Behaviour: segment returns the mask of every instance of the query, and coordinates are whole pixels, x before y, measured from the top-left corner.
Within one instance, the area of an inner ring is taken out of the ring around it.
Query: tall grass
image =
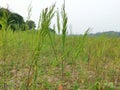
[[[120,46],[120,38],[97,37],[88,37],[89,28],[83,36],[71,36],[67,35],[67,25],[68,19],[67,14],[65,10],[65,4],[63,4],[62,8],[59,12],[59,9],[55,10],[55,4],[50,7],[45,9],[41,12],[39,21],[38,30],[31,30],[12,32],[5,24],[3,30],[0,30],[0,89],[3,90],[18,90],[16,89],[23,90],[66,90],[120,90],[120,71],[119,73],[120,65],[119,66],[120,59],[120,55],[119,53],[120,49],[119,44]],[[54,38],[52,33],[48,30],[51,24],[52,19],[56,16],[56,25],[59,35],[56,34]]]

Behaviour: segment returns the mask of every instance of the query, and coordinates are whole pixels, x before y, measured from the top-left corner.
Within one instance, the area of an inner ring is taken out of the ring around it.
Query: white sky
[[[68,28],[72,26],[72,32],[75,34],[80,34],[85,32],[88,27],[92,28],[91,33],[106,31],[120,31],[120,0],[74,0],[66,0],[66,9],[69,19]],[[27,16],[28,10],[28,6],[30,3],[32,1],[32,14],[31,19],[35,21],[37,25],[38,19],[39,21],[39,16],[42,9],[47,7],[51,5],[55,2],[56,2],[56,7],[61,7],[63,3],[63,0],[4,0],[0,0],[0,6],[5,7],[8,5],[10,10],[14,12],[18,13],[24,17],[25,19]]]

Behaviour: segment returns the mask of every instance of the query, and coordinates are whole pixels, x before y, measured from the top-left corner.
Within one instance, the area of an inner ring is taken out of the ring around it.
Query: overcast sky
[[[120,31],[120,0],[74,0],[66,0],[66,9],[69,19],[68,27],[72,28],[72,32],[75,34],[80,34],[85,32],[87,28],[91,28],[93,30],[89,31],[92,33],[106,31]],[[8,6],[11,11],[14,12],[18,13],[24,17],[25,18],[27,17],[28,9],[29,4],[32,2],[32,14],[31,19],[35,21],[37,25],[38,19],[39,21],[39,16],[42,9],[48,7],[54,3],[56,2],[56,7],[61,7],[63,3],[63,0],[0,0],[0,6],[5,7],[7,7]]]

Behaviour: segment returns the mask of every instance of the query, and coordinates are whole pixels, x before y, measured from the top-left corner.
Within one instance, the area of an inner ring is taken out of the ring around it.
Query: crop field
[[[63,47],[62,36],[54,35],[51,37],[51,41],[48,36],[42,37],[41,36],[38,30],[37,32],[34,31],[27,31],[21,32],[23,31],[13,32],[8,30],[4,32],[0,30],[0,89],[3,90],[34,90],[35,87],[36,89],[37,90],[61,90],[60,87],[64,88],[66,90],[119,90],[120,88],[120,52],[119,54],[120,48],[120,38],[110,38],[102,36],[100,37],[75,36],[67,36],[65,41],[64,50],[63,52]],[[52,44],[51,42],[52,39]]]
[[[54,12],[54,5],[49,8],[42,11],[40,19],[39,24],[38,30],[25,30],[23,31],[19,30],[13,31],[7,26],[7,22],[4,22],[2,26],[4,26],[0,32],[0,90],[120,90],[120,38],[116,37],[110,37],[104,36],[94,37],[88,36],[89,29],[86,31],[84,35],[67,35],[67,22],[68,18],[63,5],[62,9],[60,14],[59,11]],[[58,34],[52,32],[48,30],[52,19],[55,15],[56,12],[57,16],[57,23],[56,27],[58,31]],[[7,17],[2,20],[6,21]]]

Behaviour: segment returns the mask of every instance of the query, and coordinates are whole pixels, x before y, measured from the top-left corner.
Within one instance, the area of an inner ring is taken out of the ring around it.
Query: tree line
[[[10,29],[14,31],[17,30],[21,30],[25,31],[26,30],[30,30],[35,29],[36,25],[34,21],[32,20],[28,20],[24,21],[23,17],[17,13],[12,12],[8,9],[4,8],[0,8],[0,30],[5,29],[5,30]]]

